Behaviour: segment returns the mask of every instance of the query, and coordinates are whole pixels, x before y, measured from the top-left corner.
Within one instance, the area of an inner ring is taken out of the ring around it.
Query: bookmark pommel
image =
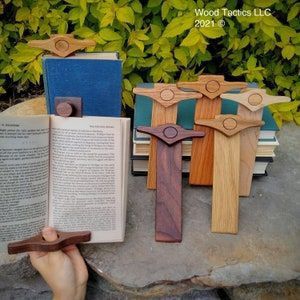
[[[41,48],[42,49],[47,50],[61,57],[65,57],[71,54],[77,50],[96,45],[96,42],[92,40],[88,39],[80,40],[74,38],[72,34],[54,34],[56,35],[51,35],[49,39],[45,40],[35,40],[29,41],[28,45],[31,47]]]
[[[269,95],[267,94],[265,89],[256,89],[258,88],[250,89],[251,88],[247,89],[242,93],[236,94],[227,93],[221,95],[221,98],[232,100],[241,104],[247,108],[251,111],[254,112],[266,106],[271,104],[284,102],[288,102],[291,100],[289,97],[283,96],[275,96]]]
[[[198,81],[192,82],[178,82],[177,85],[180,88],[189,88],[194,90],[200,92],[210,99],[214,99],[226,91],[228,91],[234,89],[240,89],[248,87],[246,82],[229,82],[224,80],[224,76],[222,75],[201,75],[198,77]]]
[[[159,84],[154,84],[154,88],[147,88],[137,87],[133,89],[134,94],[143,95],[149,97],[158,102],[163,106],[167,108],[168,107],[173,105],[176,104],[182,100],[192,99],[197,98],[201,98],[203,94],[196,92],[186,92],[179,89],[176,85],[177,84],[169,84],[157,83]]]
[[[204,137],[205,133],[201,131],[187,130],[183,129],[181,126],[173,124],[164,124],[166,125],[161,125],[154,128],[152,127],[139,126],[137,129],[140,132],[147,133],[152,135],[158,138],[164,142],[169,145],[172,145],[187,138]]]
[[[254,121],[240,118],[239,116],[235,115],[231,115],[227,114],[229,115],[219,115],[214,118],[216,119],[206,119],[198,120],[195,122],[197,125],[201,125],[205,126],[210,127],[219,131],[225,135],[229,137],[234,135],[243,130],[250,127],[258,127],[262,126],[265,122],[258,120],[259,121]]]

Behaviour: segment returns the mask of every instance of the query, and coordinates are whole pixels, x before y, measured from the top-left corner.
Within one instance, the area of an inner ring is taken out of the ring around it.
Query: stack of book
[[[133,133],[132,156],[132,174],[145,176],[147,173],[150,139],[149,135],[137,132],[136,128],[139,126],[151,126],[152,102],[150,98],[144,96],[136,95]],[[261,129],[259,139],[256,156],[256,160],[254,172],[255,176],[267,175],[266,169],[269,163],[272,162],[275,155],[274,150],[279,144],[275,134],[279,129],[274,120],[268,107],[265,107],[263,113],[263,120],[265,123]],[[194,121],[195,100],[187,100],[179,102],[178,111],[177,124],[186,129],[193,129]],[[190,161],[192,140],[183,141],[183,166],[182,164],[183,173],[188,174]],[[223,99],[222,104],[222,114],[236,114],[237,110],[237,103],[229,100]],[[142,86],[152,88],[153,84],[147,83]]]

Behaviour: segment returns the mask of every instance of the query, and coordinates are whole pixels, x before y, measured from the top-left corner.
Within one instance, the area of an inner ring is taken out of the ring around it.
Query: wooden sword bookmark
[[[133,89],[134,94],[143,95],[149,97],[154,100],[152,107],[152,115],[151,126],[153,127],[170,123],[176,124],[177,118],[177,105],[180,101],[189,99],[200,98],[202,97],[202,94],[195,92],[185,92],[177,88],[176,84],[170,84],[156,83],[153,88],[147,88],[137,87]],[[148,166],[147,189],[156,189],[156,148],[157,140],[155,136],[152,136],[150,140],[149,161]]]
[[[221,114],[221,94],[227,91],[239,88],[243,88],[247,87],[247,83],[243,82],[231,82],[225,81],[223,75],[200,75],[197,82],[178,82],[177,85],[180,88],[188,88],[199,92],[203,94],[203,97],[196,102],[195,113],[194,120],[207,119],[214,119],[215,116]],[[194,129],[204,131],[206,134],[204,139],[199,139],[193,140],[192,145],[190,170],[189,179],[189,183],[193,185],[212,185],[213,181],[213,152],[214,130],[208,127],[205,127],[195,124]]]
[[[263,111],[263,107],[271,104],[283,102],[289,102],[291,99],[285,96],[274,96],[268,95],[264,89],[253,89],[247,89],[245,92],[238,94],[227,93],[220,96],[222,97],[239,103],[237,114],[244,119],[256,121],[262,120]],[[249,196],[250,194],[255,161],[260,130],[260,127],[251,127],[241,132],[241,136],[240,169],[239,192],[239,196]]]
[[[247,120],[235,115],[218,115],[215,119],[197,120],[196,124],[209,127],[215,129],[214,140],[214,153],[213,176],[212,212],[211,231],[219,233],[227,233],[236,234],[238,230],[239,198],[239,181],[240,159],[240,132],[250,127],[258,127],[262,125],[262,121],[257,121]]]
[[[137,128],[138,131],[150,134],[157,137],[157,151],[156,155],[157,165],[157,186],[156,195],[155,218],[155,240],[159,242],[181,242],[182,238],[182,153],[182,145],[181,141],[189,137],[199,138],[204,136],[204,132],[183,129],[182,127],[174,124],[165,124],[154,128],[141,126]]]
[[[70,55],[77,50],[82,49],[96,45],[96,41],[88,39],[80,40],[74,38],[73,34],[52,34],[54,35],[50,35],[50,38],[45,40],[32,40],[27,43],[31,47],[39,48],[50,51],[51,52],[56,55],[61,57],[65,57]]]
[[[57,231],[58,239],[52,242],[48,242],[44,240],[41,233],[31,238],[16,242],[10,243],[8,245],[8,254],[14,254],[21,253],[31,251],[41,251],[50,252],[57,251],[67,246],[84,242],[90,241],[91,237],[91,231],[67,232]]]

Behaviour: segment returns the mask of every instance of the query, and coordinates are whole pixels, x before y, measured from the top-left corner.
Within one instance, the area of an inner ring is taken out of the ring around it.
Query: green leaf
[[[287,21],[291,21],[292,20],[299,14],[300,10],[300,3],[297,3],[293,5],[290,10],[287,17]]]
[[[244,72],[244,71],[239,65],[232,73],[233,76],[239,76],[243,74]]]
[[[174,50],[174,54],[175,58],[177,58],[182,64],[182,65],[186,67],[187,66],[187,62],[188,62],[186,53],[183,48],[178,48]]]
[[[289,60],[294,56],[295,52],[295,46],[293,45],[286,45],[282,50],[282,57],[287,59]]]
[[[280,103],[276,104],[276,108],[279,113],[280,111],[280,113],[293,111],[293,110],[298,108],[300,105],[300,100],[298,100],[293,101],[285,103]]]
[[[67,22],[63,20],[63,21],[60,22],[58,28],[58,33],[61,34],[66,34],[68,30],[68,24]]]
[[[74,34],[78,35],[80,37],[85,38],[89,38],[93,36],[94,36],[95,32],[91,29],[87,27],[82,27],[74,31]]]
[[[0,87],[0,94],[5,94],[6,92],[6,91],[1,85]]]
[[[252,70],[256,67],[257,59],[252,55],[251,55],[248,60],[247,63],[247,68],[248,70]]]
[[[276,112],[273,114],[273,117],[278,127],[281,128],[282,126],[282,118],[280,113]]]
[[[292,78],[285,76],[276,76],[275,78],[275,82],[278,86],[289,89],[293,83],[293,82]]]
[[[164,3],[162,5],[161,11],[162,19],[164,20],[167,16],[169,12],[170,8],[169,2],[168,1],[164,1]]]
[[[296,112],[295,114],[294,112],[293,118],[294,116],[294,120],[297,125],[300,125],[300,112]]]
[[[190,15],[183,15],[185,16],[175,18],[169,23],[165,29],[164,34],[163,32],[163,37],[174,37],[179,35],[188,29],[192,28],[193,24],[194,26],[194,22],[193,17],[192,19]]]
[[[226,35],[226,33],[222,27],[217,27],[217,26],[215,27],[202,27],[200,28],[200,32],[207,37],[210,38],[214,39]]]
[[[118,20],[121,22],[132,24],[134,24],[135,19],[133,10],[129,7],[121,7],[121,8],[117,10],[116,15]]]
[[[153,24],[149,25],[151,26],[151,31],[153,35],[155,38],[159,38],[161,35],[161,33],[162,31],[160,26]]]
[[[265,8],[269,7],[275,3],[279,2],[277,1],[279,0],[254,0],[254,5],[257,7]]]
[[[151,8],[159,6],[161,4],[162,0],[149,0],[147,6],[147,7]]]
[[[101,38],[107,41],[111,41],[118,40],[122,39],[122,38],[118,33],[113,31],[113,30],[108,28],[104,28],[100,30],[99,35]]]
[[[183,46],[188,46],[186,47],[192,46],[198,43],[200,36],[199,32],[196,28],[192,28],[189,33],[185,38],[180,45]]]
[[[122,98],[124,106],[125,104],[132,108],[134,107],[133,97],[132,93],[126,90],[125,89],[122,93]]]
[[[172,6],[178,10],[185,10],[187,8],[187,4],[186,0],[171,0],[171,2]]]
[[[142,13],[143,11],[142,5],[141,4],[138,0],[134,0],[131,4],[131,6],[134,11],[138,13]]]
[[[275,27],[280,26],[281,26],[281,24],[276,18],[271,15],[272,16],[264,16],[262,19],[262,20],[266,25]]]
[[[30,11],[31,10],[27,7],[21,7],[21,8],[17,10],[16,17],[15,16],[16,20],[16,21],[20,21],[27,20],[29,19]]]
[[[239,49],[241,49],[245,47],[249,44],[250,40],[249,36],[244,36],[241,40],[239,45]]]
[[[263,23],[261,23],[260,26],[261,30],[268,36],[272,39],[275,40],[274,31],[275,33],[274,28],[275,27],[267,25]]]

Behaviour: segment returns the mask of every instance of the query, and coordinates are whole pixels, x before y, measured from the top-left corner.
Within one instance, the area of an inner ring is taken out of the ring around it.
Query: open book
[[[0,116],[0,241],[2,245],[9,242],[27,238],[36,234],[47,224],[63,231],[77,231],[90,230],[92,234],[91,242],[119,242],[124,240],[126,217],[127,187],[129,151],[129,142],[130,120],[125,118],[100,117],[66,118],[55,116],[36,116],[24,117]]]

